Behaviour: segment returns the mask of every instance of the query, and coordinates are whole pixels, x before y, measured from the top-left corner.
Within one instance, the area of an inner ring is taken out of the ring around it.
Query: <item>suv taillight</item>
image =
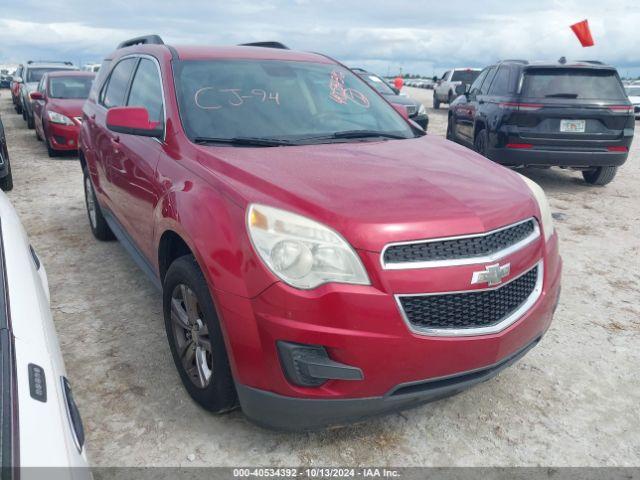
[[[628,114],[633,114],[634,112],[634,107],[631,105],[616,105],[612,106],[608,106],[607,108],[611,111],[615,113]]]
[[[522,103],[514,102],[504,102],[499,104],[499,108],[511,109],[521,111],[534,111],[542,108],[544,106],[541,104]]]

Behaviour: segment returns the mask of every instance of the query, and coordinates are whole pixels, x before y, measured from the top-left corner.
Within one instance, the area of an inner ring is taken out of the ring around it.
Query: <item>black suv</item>
[[[402,94],[397,90],[389,85],[384,79],[377,75],[360,68],[352,68],[350,69],[391,103],[396,104],[403,105],[407,110],[408,115],[411,120],[415,122],[426,131],[428,127],[429,118],[426,109],[422,103]]]
[[[453,102],[449,111],[447,131],[447,138],[472,148],[495,162],[508,166],[556,166],[581,170],[586,183],[604,186],[613,179],[619,166],[626,161],[634,132],[633,107],[628,99],[616,69],[595,61],[581,61],[569,63],[562,57],[558,62],[530,62],[518,60],[507,60],[485,68],[471,86]]]

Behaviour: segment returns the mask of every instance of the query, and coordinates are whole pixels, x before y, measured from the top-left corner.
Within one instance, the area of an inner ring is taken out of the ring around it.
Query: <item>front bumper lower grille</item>
[[[489,289],[414,295],[396,295],[397,300],[403,316],[410,328],[418,333],[444,336],[475,335],[494,333],[502,330],[516,321],[533,306],[542,291],[543,265],[540,261],[536,266],[506,283]]]
[[[386,246],[382,254],[383,267],[387,269],[418,268],[459,265],[477,263],[483,263],[499,259],[525,246],[538,237],[540,232],[536,220],[532,218],[521,222],[486,233],[428,240],[390,244]]]

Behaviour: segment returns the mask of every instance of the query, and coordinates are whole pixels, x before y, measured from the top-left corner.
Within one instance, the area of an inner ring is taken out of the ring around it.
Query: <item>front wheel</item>
[[[0,179],[0,190],[5,191],[11,191],[13,188],[13,181],[12,177],[11,166],[9,159],[10,158],[6,158],[7,171],[7,175],[1,178]]]
[[[83,169],[84,183],[85,200],[90,226],[93,234],[96,239],[103,241],[111,240],[115,238],[103,215],[95,194],[91,179],[86,168]]]
[[[604,167],[599,167],[594,169],[582,171],[583,178],[588,184],[601,186],[605,185],[609,183],[613,180],[616,175],[618,167],[612,166],[606,166]]]
[[[174,362],[185,388],[192,398],[204,408],[215,413],[221,413],[233,409],[237,404],[237,397],[221,328],[206,280],[194,257],[190,255],[186,255],[174,261],[169,268],[163,284],[163,308],[166,332]]]
[[[27,112],[27,119],[26,117],[27,123],[28,130],[29,129],[34,129],[35,127],[35,123],[33,115],[29,115]]]
[[[456,139],[454,139],[453,128],[453,119],[451,113],[448,117],[447,127],[446,134],[446,139],[453,141]]]
[[[440,102],[434,90],[433,101],[433,108],[435,109],[439,109],[440,107]]]
[[[476,135],[474,139],[474,149],[480,154],[487,157],[488,137],[486,129],[481,129]]]

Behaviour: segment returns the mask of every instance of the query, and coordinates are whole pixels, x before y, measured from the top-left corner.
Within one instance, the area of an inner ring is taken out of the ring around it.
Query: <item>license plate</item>
[[[560,122],[560,132],[573,133],[585,133],[586,121],[584,120],[573,120],[562,119]]]

